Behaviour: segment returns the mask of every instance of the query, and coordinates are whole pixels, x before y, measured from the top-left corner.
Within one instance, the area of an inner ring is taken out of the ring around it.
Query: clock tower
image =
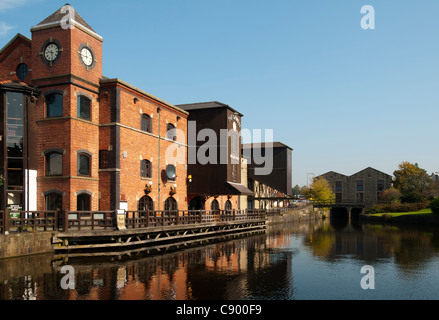
[[[35,125],[36,135],[31,138],[34,150],[31,160],[38,169],[37,177],[38,190],[37,201],[39,210],[55,210],[59,208],[82,211],[99,210],[99,89],[102,76],[102,39],[69,4],[67,4],[32,28],[32,84],[42,92],[35,107],[30,113],[29,118]]]

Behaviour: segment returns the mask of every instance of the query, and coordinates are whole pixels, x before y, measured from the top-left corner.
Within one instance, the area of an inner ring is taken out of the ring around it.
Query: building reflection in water
[[[256,236],[155,256],[147,256],[103,258],[77,258],[62,262],[49,255],[36,256],[4,260],[0,260],[0,300],[53,300],[239,300],[264,299],[285,300],[293,300],[295,292],[293,274],[295,255],[302,250],[308,251],[313,258],[328,263],[347,259],[369,264],[390,259],[396,266],[396,270],[404,277],[410,277],[425,266],[431,257],[439,255],[439,233],[431,231],[399,228],[389,226],[348,224],[341,228],[326,221],[322,223],[308,223],[272,226],[267,234]],[[60,283],[64,275],[60,272],[63,264],[74,266],[76,285],[75,290],[62,290]]]
[[[52,261],[52,256],[37,256],[1,261],[0,300],[28,300],[32,299],[57,300],[175,300],[246,299],[263,298],[268,295],[286,299],[292,296],[291,273],[291,254],[278,250],[279,246],[288,246],[289,238],[285,233],[267,236],[263,235],[172,253],[134,259],[71,259],[63,264],[74,266],[76,285],[75,290],[62,290],[60,283],[65,274],[61,274],[61,261]],[[22,265],[25,260],[27,267],[18,272],[12,271],[18,265]],[[286,286],[290,286],[279,293],[277,288]]]

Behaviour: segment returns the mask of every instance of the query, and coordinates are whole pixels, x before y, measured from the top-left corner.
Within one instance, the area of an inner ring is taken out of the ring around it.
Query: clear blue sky
[[[244,114],[243,125],[249,129],[274,129],[274,139],[293,147],[293,184],[306,185],[308,173],[321,174],[331,170],[350,175],[370,166],[392,175],[402,161],[416,162],[430,173],[439,170],[439,24],[438,20],[439,0],[332,0],[220,0],[100,1],[71,0],[70,4],[104,39],[104,76],[119,78],[173,104],[178,104],[216,100],[230,105]],[[30,37],[30,29],[67,2],[50,0],[0,0],[0,48],[18,32]],[[363,5],[373,5],[376,11],[376,30],[364,30],[359,26],[363,16],[360,11]]]

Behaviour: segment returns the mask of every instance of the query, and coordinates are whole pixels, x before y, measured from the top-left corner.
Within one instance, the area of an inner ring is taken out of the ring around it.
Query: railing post
[[[63,216],[63,232],[68,232],[69,226],[69,211],[67,210],[65,210]]]
[[[10,213],[8,209],[5,209],[4,214],[4,222],[3,234],[9,234],[10,227],[9,222],[10,217]]]
[[[54,223],[53,230],[55,231],[59,231],[59,223],[60,209],[58,208],[55,213],[55,215],[53,223]]]

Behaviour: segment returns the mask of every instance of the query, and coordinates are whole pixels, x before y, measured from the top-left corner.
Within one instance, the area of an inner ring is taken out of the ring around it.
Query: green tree
[[[313,184],[309,187],[304,187],[303,193],[307,198],[308,199],[312,199],[313,201],[324,202],[331,201],[335,200],[335,196],[329,183],[324,177],[317,177],[319,178],[315,178]]]
[[[439,215],[439,197],[434,199],[431,202],[430,207],[432,211],[433,214],[438,215]]]
[[[301,195],[301,187],[298,185],[297,185],[293,188],[292,189],[292,196],[295,197],[299,197],[297,196]]]
[[[408,162],[404,162],[399,165],[399,169],[394,172],[395,180],[394,187],[401,191],[401,201],[407,203],[412,203],[419,202],[427,200],[431,191],[433,187],[433,182],[427,171],[419,167],[417,163],[416,164],[412,164]]]

